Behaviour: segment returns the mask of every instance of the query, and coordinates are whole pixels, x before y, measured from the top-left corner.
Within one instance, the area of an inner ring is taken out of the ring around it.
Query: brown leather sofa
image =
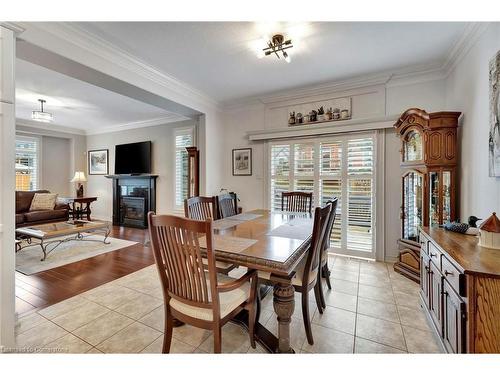
[[[50,193],[50,191],[44,190],[39,190],[35,191],[16,191],[16,228],[40,224],[65,221],[69,220],[69,205],[57,202],[53,210],[45,210],[29,211],[33,198],[35,193]]]

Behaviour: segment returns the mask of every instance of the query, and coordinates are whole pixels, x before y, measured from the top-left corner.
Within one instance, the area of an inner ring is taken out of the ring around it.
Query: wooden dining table
[[[251,211],[213,222],[214,234],[214,243],[216,260],[231,263],[253,269],[270,273],[270,279],[273,284],[273,304],[278,322],[278,338],[261,324],[257,322],[255,330],[256,339],[268,352],[283,353],[295,353],[290,344],[290,325],[295,305],[294,290],[292,283],[296,268],[307,252],[311,239],[313,224],[313,216],[309,213],[274,211],[260,209]],[[247,311],[242,311],[234,321],[248,328],[248,315]],[[227,246],[239,242],[244,246]]]

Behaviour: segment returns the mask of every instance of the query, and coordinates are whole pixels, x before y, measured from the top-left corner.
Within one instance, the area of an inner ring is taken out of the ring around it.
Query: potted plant
[[[322,105],[318,110],[317,113],[317,121],[323,121],[325,120],[324,109]]]

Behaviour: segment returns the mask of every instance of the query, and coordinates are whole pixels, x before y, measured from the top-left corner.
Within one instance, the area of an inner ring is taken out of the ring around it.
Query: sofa
[[[30,207],[35,193],[51,193],[47,190],[39,190],[35,191],[16,191],[16,228],[29,226],[32,225],[42,224],[65,221],[69,220],[69,206],[65,203],[57,202],[53,210],[42,210],[30,211]]]

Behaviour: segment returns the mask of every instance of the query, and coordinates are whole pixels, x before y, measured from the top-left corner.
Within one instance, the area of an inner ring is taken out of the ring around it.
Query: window
[[[335,251],[367,256],[374,251],[374,222],[374,135],[350,135],[327,138],[300,140],[270,144],[270,208],[274,210],[281,210],[281,192],[291,190],[313,192],[313,205],[323,204],[335,197],[339,199],[335,222],[331,237],[331,245]]]
[[[39,165],[40,143],[38,138],[16,136],[16,143],[15,148],[16,152],[15,159],[16,186],[16,190],[37,190],[39,187]]]
[[[193,128],[188,129],[179,129],[175,131],[175,208],[179,210],[183,208],[184,201],[187,197],[188,193],[188,155],[185,147],[193,146],[194,142]]]

